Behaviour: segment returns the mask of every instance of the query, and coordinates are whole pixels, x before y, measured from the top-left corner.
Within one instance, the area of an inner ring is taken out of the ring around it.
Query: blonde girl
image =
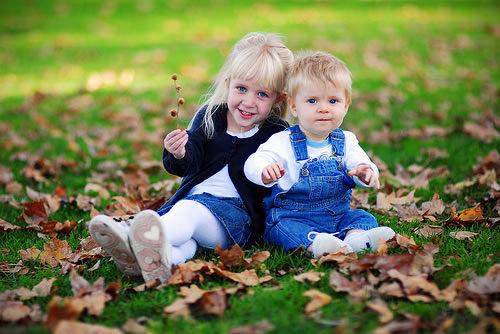
[[[292,53],[275,33],[248,33],[236,43],[217,76],[205,102],[192,119],[188,130],[176,129],[167,134],[164,140],[163,163],[168,173],[183,177],[179,190],[156,212],[149,210],[140,212],[132,220],[117,222],[110,217],[102,215],[96,216],[89,224],[90,233],[96,240],[113,258],[121,270],[130,275],[142,275],[144,280],[159,279],[163,281],[169,277],[172,264],[182,263],[193,257],[198,247],[213,248],[218,244],[225,248],[234,244],[244,245],[263,233],[264,212],[262,205],[263,198],[269,194],[268,190],[247,180],[243,171],[243,166],[247,158],[272,135],[287,128],[288,124],[283,119],[286,113],[286,101],[284,91],[289,67],[293,59]]]

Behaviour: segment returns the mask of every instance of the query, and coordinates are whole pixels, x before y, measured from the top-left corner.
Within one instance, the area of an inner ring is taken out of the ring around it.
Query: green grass
[[[15,180],[38,191],[51,192],[60,184],[70,197],[80,194],[100,163],[108,160],[135,163],[146,154],[148,160],[161,160],[161,137],[175,126],[163,111],[157,112],[147,106],[172,105],[174,97],[170,77],[173,72],[179,73],[187,106],[181,112],[187,120],[197,106],[234,42],[249,31],[274,31],[283,34],[290,49],[321,49],[334,53],[347,63],[353,74],[354,101],[342,128],[355,130],[364,148],[381,158],[393,172],[397,164],[407,167],[413,163],[429,167],[446,166],[451,174],[431,180],[429,189],[418,189],[416,195],[426,202],[436,191],[446,203],[464,209],[488,196],[486,188],[466,189],[457,195],[444,193],[444,186],[469,178],[479,158],[500,147],[498,141],[484,143],[461,132],[463,123],[488,110],[498,114],[498,85],[500,81],[498,54],[499,4],[493,1],[345,2],[332,4],[273,1],[267,4],[244,5],[237,2],[204,2],[195,7],[184,1],[153,1],[100,2],[21,1],[0,3],[0,164],[12,170]],[[83,316],[82,321],[118,327],[130,318],[149,317],[153,332],[212,333],[228,332],[233,327],[270,320],[276,333],[330,332],[334,329],[305,318],[303,311],[308,300],[302,293],[313,287],[331,295],[334,301],[322,309],[325,320],[346,320],[348,333],[369,333],[379,326],[376,314],[364,311],[364,304],[354,303],[344,294],[334,292],[328,285],[328,274],[316,285],[297,283],[291,272],[282,277],[276,274],[279,270],[314,269],[306,256],[286,253],[266,245],[251,246],[247,253],[267,248],[272,254],[265,264],[282,288],[274,291],[267,285],[255,287],[252,294],[234,295],[229,298],[230,307],[221,317],[214,317],[195,313],[192,320],[171,319],[163,315],[163,308],[177,298],[178,287],[169,287],[161,291],[121,292],[116,300],[109,303],[100,317]],[[498,228],[474,225],[466,229],[480,234],[469,242],[449,238],[449,232],[461,229],[447,226],[442,235],[429,239],[414,235],[419,222],[403,223],[392,217],[376,214],[379,221],[423,244],[432,241],[441,247],[434,264],[443,268],[432,278],[442,289],[455,278],[470,277],[470,271],[482,275],[498,260],[500,239]],[[449,332],[466,332],[479,320],[467,311],[452,311],[445,302],[428,304],[388,299],[388,306],[398,314],[409,312],[418,314],[427,326],[422,332],[430,332],[433,324],[447,314],[455,321]],[[71,296],[69,277],[33,261],[27,261],[28,275],[1,275],[0,291],[34,286],[43,278],[56,277],[57,295]],[[61,169],[45,184],[36,183],[23,177],[24,161],[11,159],[20,151],[40,156],[53,162],[59,157],[78,163],[75,170]],[[424,140],[405,138],[389,144],[370,143],[367,137],[384,125],[396,132],[433,125],[453,129],[449,137]],[[16,263],[20,258],[19,251],[34,246],[41,249],[45,243],[34,231],[0,232],[0,248],[11,250],[0,254],[0,262]],[[75,251],[80,240],[88,235],[84,223],[91,216],[68,203],[49,218],[60,221],[81,220],[81,224],[67,236],[63,236]],[[106,257],[97,271],[82,273],[91,283],[102,275],[107,282],[120,281],[125,289],[141,283],[123,276]],[[23,227],[22,211],[0,202],[0,218]],[[450,158],[431,160],[421,154],[421,149],[429,147],[445,149]],[[111,73],[111,80],[96,90],[85,90],[91,77]],[[21,107],[36,91],[48,94],[46,100],[26,111]],[[136,128],[157,134],[156,138],[130,139],[127,135]],[[51,297],[30,299],[26,304],[39,303],[44,312]],[[210,277],[201,287],[214,287],[229,283]],[[15,135],[26,139],[26,145],[18,147],[9,145]],[[168,178],[163,171],[150,174],[151,183]],[[118,78],[125,73],[134,73],[131,83],[120,84]],[[23,328],[30,332],[47,332],[40,324]],[[497,216],[491,200],[485,210],[489,218]],[[75,111],[72,105],[83,96],[88,102]],[[102,148],[98,142],[107,131],[113,134]],[[367,56],[375,52],[382,65],[375,66]],[[136,115],[136,119],[113,119],[121,115]],[[436,224],[443,224],[450,216],[445,212]],[[22,202],[29,201],[24,192],[15,198]],[[199,255],[207,260],[214,257],[209,251]],[[324,265],[318,269],[328,273],[332,266]],[[110,153],[102,156],[95,152],[104,148]],[[103,201],[99,209],[103,209],[110,201]],[[6,193],[5,187],[0,185],[0,194]],[[119,176],[113,182],[122,183]]]

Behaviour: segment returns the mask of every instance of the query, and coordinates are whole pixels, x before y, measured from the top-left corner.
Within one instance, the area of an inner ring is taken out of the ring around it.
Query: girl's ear
[[[294,100],[291,96],[287,96],[288,106],[289,109],[291,113],[294,117],[297,117],[296,109],[295,98]]]
[[[287,95],[284,91],[283,93],[279,93],[276,98],[275,103],[279,103],[286,100],[287,96]]]

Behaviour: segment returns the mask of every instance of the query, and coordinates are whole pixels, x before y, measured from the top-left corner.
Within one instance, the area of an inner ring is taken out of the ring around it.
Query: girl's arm
[[[188,140],[186,144],[184,157],[178,159],[164,148],[163,151],[163,165],[168,173],[182,177],[196,172],[201,168],[201,164],[203,160],[204,146],[206,142],[206,137],[203,128],[203,117],[206,111],[206,105],[203,109],[199,110],[194,117],[193,121],[189,130],[187,130]]]
[[[348,131],[344,131],[345,137],[346,149],[345,158],[344,162],[347,170],[350,171],[356,170],[360,165],[365,165],[369,167],[373,172],[373,178],[378,179],[379,175],[379,171],[377,167],[370,159],[366,153],[361,147],[354,133]],[[356,176],[352,177],[356,183],[356,184],[364,187],[368,187],[369,185],[363,182]]]

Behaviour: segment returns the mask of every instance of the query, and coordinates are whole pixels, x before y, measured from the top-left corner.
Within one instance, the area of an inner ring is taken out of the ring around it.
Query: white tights
[[[175,264],[183,263],[192,258],[196,252],[197,244],[206,248],[214,248],[218,243],[225,249],[229,244],[229,236],[225,228],[215,216],[202,204],[192,200],[179,200],[165,215],[161,216],[161,221],[166,237],[172,246],[172,262]]]

